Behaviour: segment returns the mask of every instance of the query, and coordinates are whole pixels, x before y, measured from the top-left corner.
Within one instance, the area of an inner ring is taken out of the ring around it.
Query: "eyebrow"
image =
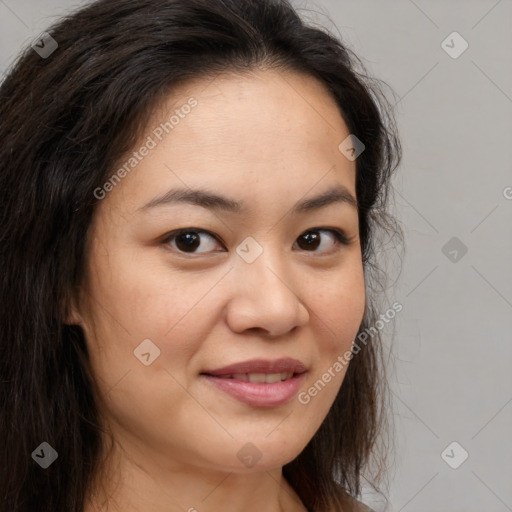
[[[138,211],[146,211],[161,206],[177,203],[183,203],[190,204],[213,210],[220,210],[232,213],[243,213],[247,209],[243,202],[239,202],[233,199],[216,194],[206,190],[186,188],[168,190],[164,195],[156,197],[143,206],[138,209]],[[292,209],[291,214],[297,214],[304,213],[319,209],[335,203],[347,204],[358,210],[357,200],[347,188],[340,184],[337,185],[316,196],[298,201]]]

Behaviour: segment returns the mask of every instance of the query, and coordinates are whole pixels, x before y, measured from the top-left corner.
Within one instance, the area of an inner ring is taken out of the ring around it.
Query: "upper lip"
[[[224,375],[258,373],[268,374],[279,373],[304,373],[307,369],[305,364],[298,360],[290,358],[283,358],[275,360],[255,359],[232,364],[221,368],[203,371],[202,373],[215,376]]]

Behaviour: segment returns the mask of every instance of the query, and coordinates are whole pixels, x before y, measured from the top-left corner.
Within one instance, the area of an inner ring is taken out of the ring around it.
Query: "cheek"
[[[316,349],[316,361],[314,374],[310,375],[306,388],[307,395],[303,398],[312,402],[307,408],[321,415],[325,415],[335,398],[342,385],[350,360],[350,352],[363,318],[365,307],[365,286],[362,265],[356,264],[327,280],[323,280],[323,286],[313,300],[310,307],[316,314],[312,320],[313,329],[315,333]]]
[[[322,290],[312,298],[311,308],[318,316],[318,328],[326,332],[326,336],[321,338],[325,343],[325,349],[338,350],[350,345],[352,341],[356,336],[364,315],[366,298],[364,277],[362,265],[356,264],[328,280],[324,280]]]
[[[102,349],[103,366],[112,365],[133,368],[140,364],[134,356],[134,352],[144,340],[149,339],[155,346],[156,353],[160,352],[152,367],[163,366],[184,371],[184,365],[196,352],[213,327],[216,311],[208,294],[212,292],[220,277],[215,275],[191,276],[184,272],[178,272],[154,262],[150,265],[144,265],[144,259],[122,258],[110,253],[109,261],[102,264],[98,264],[97,268],[102,269],[92,280],[93,307],[98,326],[98,338],[96,342]]]
[[[305,423],[311,428],[311,437],[328,413],[343,383],[351,358],[351,348],[363,318],[365,307],[365,294],[364,277],[361,266],[355,265],[351,270],[338,274],[338,277],[323,281],[324,285],[319,292],[310,303],[310,307],[316,314],[311,320],[315,339],[316,355],[314,363],[314,370],[309,376],[297,398],[298,406]]]
[[[179,414],[180,408],[191,401],[185,390],[193,377],[189,364],[210,332],[210,319],[213,314],[211,301],[201,299],[218,279],[187,279],[174,273],[159,271],[141,266],[134,267],[126,262],[115,262],[112,257],[108,271],[93,280],[94,312],[97,328],[95,337],[89,339],[88,343],[94,375],[104,399],[104,403],[109,416],[115,417],[116,421],[143,434],[148,426],[146,421],[159,419],[169,425],[169,417]],[[132,411],[135,403],[137,412]]]

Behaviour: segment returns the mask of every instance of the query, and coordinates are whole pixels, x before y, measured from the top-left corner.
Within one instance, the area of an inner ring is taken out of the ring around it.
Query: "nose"
[[[267,248],[252,264],[239,259],[231,273],[233,294],[227,308],[227,321],[230,327],[234,332],[241,333],[248,330],[262,331],[265,336],[277,337],[286,334],[296,327],[305,325],[309,319],[309,313],[299,295],[300,291],[296,290],[298,280],[289,269],[282,256],[273,258]]]

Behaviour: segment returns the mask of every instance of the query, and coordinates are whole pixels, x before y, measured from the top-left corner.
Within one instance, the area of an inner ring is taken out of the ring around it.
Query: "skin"
[[[256,70],[245,75],[225,74],[213,80],[198,80],[179,87],[155,111],[141,141],[192,96],[199,103],[99,204],[88,234],[87,280],[67,322],[83,327],[104,426],[116,441],[103,466],[106,474],[89,495],[85,511],[107,510],[103,500],[109,498],[109,510],[131,512],[194,511],[207,512],[306,511],[299,498],[282,476],[282,466],[294,459],[312,438],[326,416],[343,382],[346,366],[305,406],[295,398],[282,406],[266,408],[248,406],[211,386],[199,375],[203,371],[250,359],[290,357],[303,361],[309,369],[299,391],[306,391],[353,344],[366,306],[357,210],[347,203],[337,203],[292,217],[292,205],[341,183],[355,198],[355,162],[346,158],[337,147],[350,134],[332,97],[316,79],[289,71]],[[178,202],[140,212],[141,207],[172,187],[203,188],[247,204],[247,212],[236,214]],[[164,236],[179,228],[206,229],[220,239],[199,232],[199,247],[187,254],[177,240],[162,242]],[[343,246],[330,231],[320,230],[321,243],[309,250],[301,235],[319,226],[343,230],[351,241]],[[133,353],[143,339],[151,339],[161,354],[147,367]],[[250,265],[235,250],[250,235],[264,250]],[[249,441],[262,453],[257,464],[248,468],[236,454]]]

